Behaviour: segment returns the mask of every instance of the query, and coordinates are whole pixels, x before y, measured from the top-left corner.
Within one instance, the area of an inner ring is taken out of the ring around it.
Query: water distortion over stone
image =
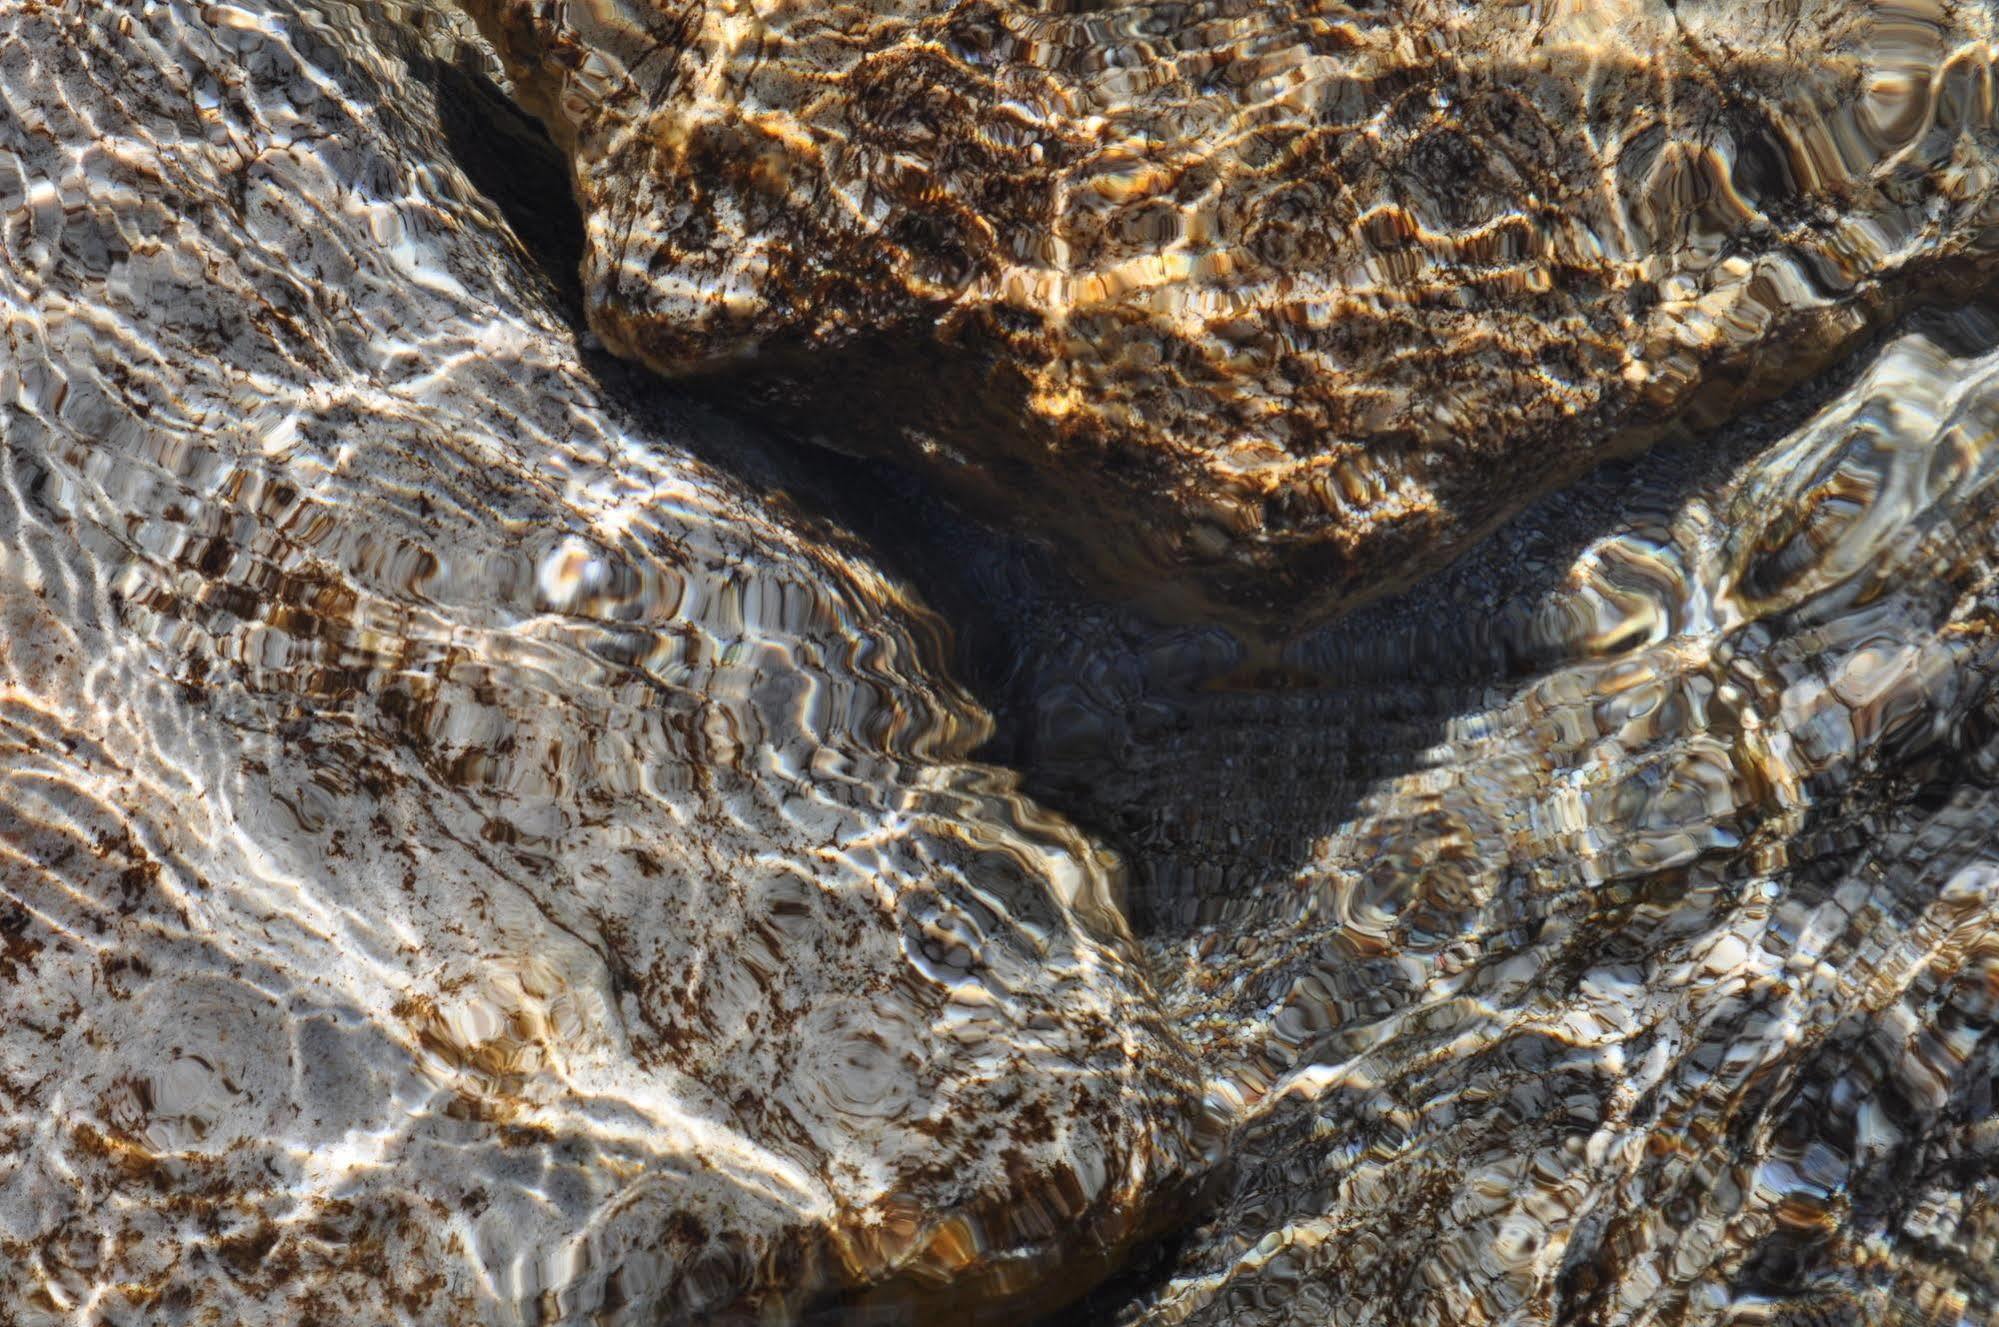
[[[448,1324],[869,1322],[1881,1324],[1999,1322],[1999,488],[1999,321],[1987,308],[1992,9],[1970,4],[737,7],[585,3],[480,7],[497,53],[455,9],[421,0],[0,4],[0,1324]],[[810,513],[795,491],[831,471],[595,356],[496,201],[510,182],[467,172],[503,85],[549,122],[576,170],[586,311],[603,339],[786,431],[904,457],[1010,536],[924,498],[908,522],[936,565],[905,579],[833,496]],[[956,645],[918,583],[972,589]],[[1044,532],[1093,570],[1045,577]]]

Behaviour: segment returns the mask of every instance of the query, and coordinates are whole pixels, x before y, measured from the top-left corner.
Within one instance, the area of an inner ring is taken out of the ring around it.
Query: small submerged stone
[[[1347,4],[1213,0],[1049,5],[983,0],[717,5],[681,0],[466,0],[505,57],[520,94],[569,148],[586,225],[585,285],[591,323],[617,351],[747,401],[810,437],[898,456],[952,484],[975,509],[1057,532],[1074,559],[1157,610],[1292,629],[1433,570],[1533,497],[1687,417],[1704,426],[1812,371],[1916,290],[1986,268],[1996,232],[1991,10],[1939,0],[1803,0],[1781,4],[1656,0]]]

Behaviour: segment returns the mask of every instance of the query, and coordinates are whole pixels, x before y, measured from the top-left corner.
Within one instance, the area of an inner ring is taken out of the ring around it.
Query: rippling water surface
[[[1435,571],[1525,501],[1685,420],[1702,429],[1814,372],[1922,293],[1985,280],[1999,234],[1990,6],[1925,0],[1522,0],[1481,5],[1447,0],[1116,0],[876,0],[717,6],[690,0],[466,0],[570,158],[584,226],[581,276],[592,325],[612,346],[679,378],[714,381],[806,434],[904,458],[990,515],[1024,515],[1120,595],[1181,616],[1289,628]]]
[[[315,0],[77,5],[0,2],[0,1323],[552,1324],[774,1322],[1487,1323],[1999,1323],[1999,697],[1998,322],[1971,285],[1934,291],[1789,398],[1596,473],[1531,507],[1447,571],[1333,624],[1276,638],[1149,621],[1068,580],[1043,548],[977,527],[905,478],[810,458],[686,405],[592,351],[539,262],[564,226],[526,123],[506,119],[487,48],[443,5]],[[1867,15],[1920,37],[1926,8],[1881,3]]]

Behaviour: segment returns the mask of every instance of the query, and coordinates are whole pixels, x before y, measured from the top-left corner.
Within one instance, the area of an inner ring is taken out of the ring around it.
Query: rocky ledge
[[[935,476],[977,509],[1050,532],[1101,583],[1176,618],[1226,618],[1281,634],[1432,572],[1537,495],[1683,424],[1702,430],[1816,370],[1915,296],[1989,270],[1999,219],[1991,93],[1994,17],[1985,5],[1821,0],[1778,4],[1644,0],[1062,3],[900,0],[891,3],[470,0],[524,100],[568,148],[586,229],[583,274],[591,326],[615,349],[830,446],[892,455]]]

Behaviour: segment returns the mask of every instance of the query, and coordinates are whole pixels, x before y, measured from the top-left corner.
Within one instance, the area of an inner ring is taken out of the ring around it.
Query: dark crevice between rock
[[[1028,1327],[1105,1327],[1122,1319],[1126,1310],[1147,1300],[1170,1281],[1188,1238],[1206,1215],[1205,1209],[1196,1213],[1172,1232],[1138,1248],[1117,1272],[1067,1307],[1034,1320]]]
[[[752,407],[735,412],[600,351],[587,357],[605,392],[714,465],[821,525],[829,540],[858,545],[882,569],[912,585],[950,628],[950,670],[995,716],[998,730],[979,755],[1020,772],[1027,792],[1120,850],[1131,870],[1130,920],[1141,935],[1195,926],[1255,882],[1294,874],[1323,834],[1347,818],[1366,788],[1406,772],[1465,697],[1530,676],[1548,663],[1507,620],[1507,609],[1533,603],[1557,587],[1582,548],[1647,509],[1666,517],[1692,493],[1805,419],[1871,359],[1879,335],[1787,395],[1748,413],[1714,437],[1671,438],[1638,457],[1613,461],[1528,507],[1449,566],[1402,593],[1375,602],[1293,643],[1277,686],[1242,668],[1243,648],[1220,634],[1210,666],[1144,676],[1116,703],[1063,707],[1051,697],[1089,695],[1092,672],[1143,673],[1142,654],[1163,629],[1092,594],[1046,542],[991,527],[911,471],[788,438],[770,442]],[[546,273],[573,325],[581,329],[583,225],[570,192],[567,161],[543,129],[477,69],[438,64],[433,70],[453,154]],[[1397,750],[1366,739],[1389,729],[1402,737]]]
[[[449,154],[469,179],[500,212],[526,254],[549,283],[556,307],[574,330],[584,327],[584,303],[580,272],[585,240],[584,222],[572,196],[567,159],[538,121],[519,108],[486,73],[467,62],[430,61],[414,71],[433,87]]]

